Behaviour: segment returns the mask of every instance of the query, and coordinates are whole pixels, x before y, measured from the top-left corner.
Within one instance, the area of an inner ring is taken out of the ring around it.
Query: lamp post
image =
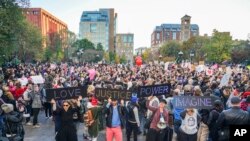
[[[190,53],[190,61],[192,65],[192,59],[194,56],[194,50],[191,50]]]
[[[178,51],[178,57],[177,62],[179,65],[182,61],[183,52],[181,50],[179,53]]]

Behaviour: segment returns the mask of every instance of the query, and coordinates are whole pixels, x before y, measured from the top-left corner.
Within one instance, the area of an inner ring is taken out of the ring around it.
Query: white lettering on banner
[[[147,95],[162,94],[164,94],[168,92],[168,86],[158,86],[156,87],[142,88],[140,93],[145,93]]]

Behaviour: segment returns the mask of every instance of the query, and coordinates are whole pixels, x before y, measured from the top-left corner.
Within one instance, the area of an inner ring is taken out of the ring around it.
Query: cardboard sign
[[[226,86],[227,86],[231,75],[229,74],[224,74],[221,80],[219,87]]]
[[[156,96],[161,95],[165,95],[170,93],[170,88],[171,88],[170,84],[163,84],[161,85],[145,86],[143,86],[139,87],[138,91],[137,95],[138,93],[138,97],[147,97],[152,95]]]
[[[44,78],[40,75],[36,75],[38,76],[31,76],[32,82],[35,84],[43,84],[44,82]]]
[[[207,69],[206,71],[206,75],[210,76],[213,75],[213,70],[211,69]]]
[[[132,93],[133,92],[124,90],[110,89],[100,88],[96,88],[95,91],[95,95],[97,99],[107,99],[111,97],[113,99],[117,99],[130,100],[132,95]]]
[[[28,79],[26,78],[21,78],[17,80],[21,83],[22,86],[26,86],[28,83]]]
[[[214,100],[216,100],[211,97],[207,96],[206,97],[204,96],[176,96],[175,98],[174,96],[173,102],[173,106],[176,108],[188,108],[205,109],[211,109],[213,108]]]
[[[58,100],[63,100],[67,99],[78,98],[79,96],[86,97],[87,95],[87,89],[84,87],[67,87],[69,88],[65,88],[51,89],[46,89],[46,100],[49,101],[53,98],[53,99]]]

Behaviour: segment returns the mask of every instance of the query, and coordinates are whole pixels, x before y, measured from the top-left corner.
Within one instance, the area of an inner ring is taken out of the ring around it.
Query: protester
[[[163,141],[165,137],[166,133],[166,130],[165,130],[168,126],[168,121],[169,117],[168,112],[165,108],[166,103],[167,104],[165,100],[163,99],[160,100],[159,107],[157,108],[149,105],[150,100],[151,100],[155,97],[151,96],[150,96],[146,104],[147,104],[147,108],[151,110],[153,113],[153,117],[152,121],[150,125],[150,128],[147,134],[146,141],[153,141],[151,140],[158,141]]]
[[[122,129],[124,125],[122,118],[123,118],[125,113],[124,106],[124,101],[121,101],[121,104],[119,105],[117,100],[109,98],[107,103],[105,112],[106,116],[106,141],[113,141],[114,138],[117,141],[122,141]]]
[[[30,93],[30,96],[32,100],[32,105],[31,103],[33,114],[33,128],[39,128],[40,126],[38,122],[38,115],[40,111],[41,107],[42,109],[41,95],[39,87],[37,84],[35,84],[33,85],[33,89]]]
[[[182,119],[181,125],[179,129],[179,134],[177,135],[178,137],[178,141],[197,141],[197,138],[198,126],[200,122],[201,118],[199,114],[198,113],[197,109],[191,108],[187,108],[186,110],[182,111],[180,115]]]
[[[232,108],[224,111],[221,113],[217,121],[217,129],[219,136],[218,140],[221,141],[228,141],[230,136],[229,133],[229,125],[249,125],[250,123],[250,118],[249,113],[240,109],[240,98],[236,96],[231,98],[231,102]]]
[[[137,138],[138,130],[140,126],[139,114],[138,107],[138,103],[137,105],[138,100],[137,96],[132,96],[131,101],[131,102],[127,107],[128,111],[127,113],[128,117],[126,121],[126,127],[127,141],[130,141],[130,138],[133,131],[133,137],[134,141],[137,141]]]
[[[73,121],[73,115],[78,109],[79,111],[80,105],[80,100],[82,99],[81,95],[77,100],[73,101],[76,102],[78,107],[74,109],[72,108],[71,107],[69,102],[68,101],[64,101],[62,106],[64,107],[62,108],[56,107],[56,103],[55,100],[51,100],[51,104],[53,104],[53,110],[55,113],[55,114],[60,116],[61,118],[61,124],[60,129],[59,129],[57,134],[56,135],[56,141],[77,141],[77,133],[75,125]]]
[[[2,103],[1,108],[4,112],[4,130],[3,136],[10,138],[13,137],[18,141],[23,141],[25,132],[22,124],[22,120],[23,118],[21,114],[15,111],[14,112],[14,108],[12,104],[3,104]],[[15,134],[15,138],[14,136]]]

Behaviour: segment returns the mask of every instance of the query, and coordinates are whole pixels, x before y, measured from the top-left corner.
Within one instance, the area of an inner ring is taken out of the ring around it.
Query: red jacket
[[[14,97],[16,100],[23,95],[23,94],[26,90],[28,88],[25,87],[23,88],[18,88],[15,90]]]

